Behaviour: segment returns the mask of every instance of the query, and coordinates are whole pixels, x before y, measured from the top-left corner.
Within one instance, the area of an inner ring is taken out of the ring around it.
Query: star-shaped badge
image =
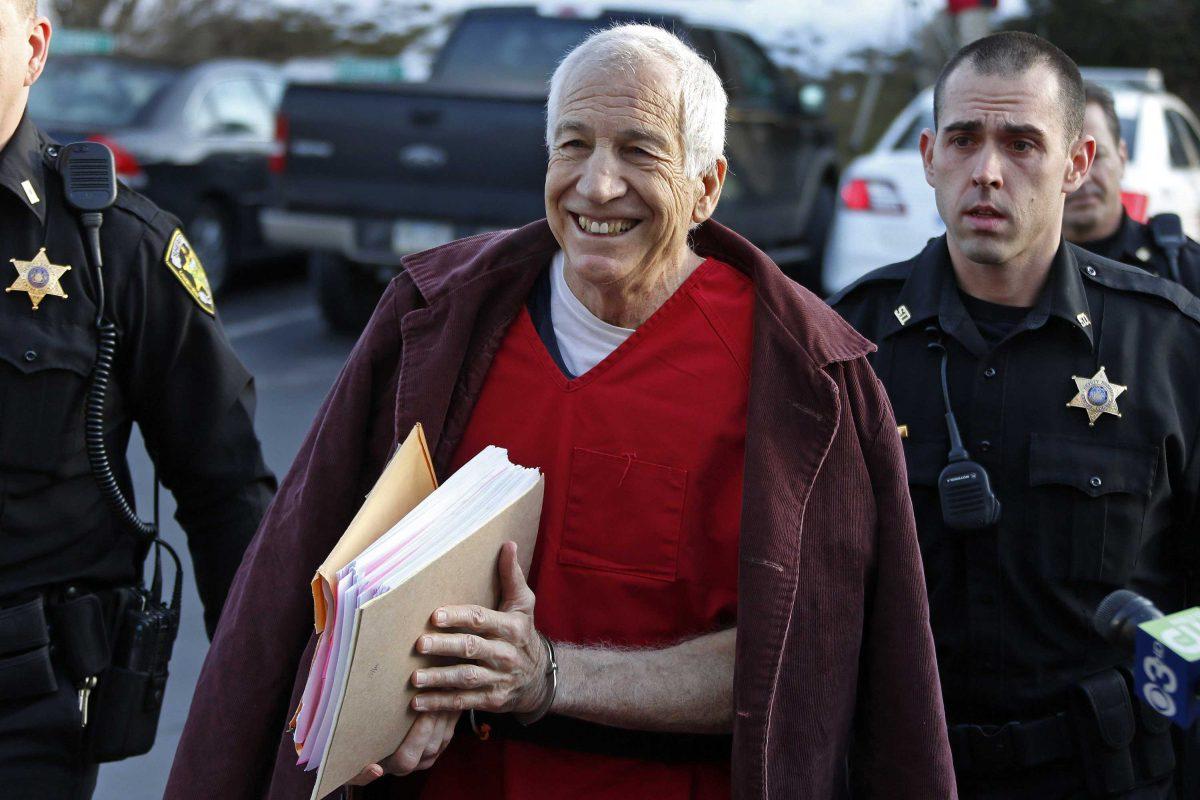
[[[1121,417],[1116,401],[1119,396],[1126,391],[1127,387],[1109,382],[1105,369],[1102,365],[1098,372],[1091,378],[1072,376],[1079,392],[1067,403],[1068,407],[1083,408],[1089,417],[1089,426],[1093,426],[1098,418],[1105,413]]]
[[[9,260],[18,272],[18,277],[12,285],[6,288],[6,292],[22,291],[27,293],[32,303],[33,310],[37,311],[40,303],[45,296],[52,295],[65,299],[69,296],[64,292],[59,282],[61,276],[72,268],[68,265],[54,265],[47,259],[45,248],[41,248],[36,256],[31,261],[24,261],[14,258]]]

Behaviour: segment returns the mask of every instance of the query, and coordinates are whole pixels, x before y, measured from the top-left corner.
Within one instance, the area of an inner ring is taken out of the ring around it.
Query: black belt
[[[495,715],[476,712],[477,723],[489,725],[493,737],[529,742],[543,746],[608,756],[676,764],[730,762],[732,750],[732,735],[718,735],[662,733],[627,730],[551,715],[529,726],[523,726],[510,715]],[[473,735],[465,713],[460,722],[460,735]]]
[[[0,600],[0,701],[13,700],[55,691],[58,683],[54,665],[60,665],[74,682],[95,676],[108,666],[113,615],[116,595],[113,591],[91,592],[86,587],[63,585]]]
[[[1076,753],[1074,738],[1067,716],[1065,712],[1041,719],[1024,722],[1012,722],[997,726],[953,725],[949,727],[949,738],[957,775],[992,776],[1008,774],[1021,769],[1069,759]]]

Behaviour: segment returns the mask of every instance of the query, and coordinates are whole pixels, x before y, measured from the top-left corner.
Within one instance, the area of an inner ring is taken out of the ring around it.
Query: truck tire
[[[309,259],[309,275],[315,298],[324,320],[334,332],[358,335],[363,330],[381,296],[384,286],[372,269],[331,253],[311,253]]]
[[[218,200],[209,198],[201,202],[187,224],[187,235],[204,269],[213,293],[219,295],[228,287],[237,258],[235,241],[236,233],[232,216],[228,208]]]

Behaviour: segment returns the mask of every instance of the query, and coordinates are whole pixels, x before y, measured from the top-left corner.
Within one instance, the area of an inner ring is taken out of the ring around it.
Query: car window
[[[1177,127],[1174,118],[1179,116],[1176,111],[1166,110],[1165,126],[1167,137],[1170,162],[1172,167],[1181,168],[1186,168],[1192,165],[1180,131]]]
[[[726,86],[735,104],[759,107],[774,107],[782,96],[775,66],[766,55],[745,36],[721,32],[723,58],[726,69]]]
[[[1184,149],[1190,149],[1189,160],[1192,167],[1200,166],[1200,138],[1195,129],[1183,115],[1174,110],[1168,109],[1166,113],[1168,118],[1175,127],[1184,143]]]
[[[201,104],[208,107],[209,115],[207,125],[200,127],[200,133],[207,135],[251,136],[264,140],[272,138],[274,126],[274,112],[267,99],[258,89],[255,81],[249,78],[239,78],[220,81],[207,90]]]
[[[80,128],[93,127],[100,131],[137,125],[147,121],[162,96],[177,79],[180,70],[170,67],[105,58],[78,58],[64,57],[48,61],[41,76],[31,89],[28,108],[30,116],[41,126],[51,128],[59,125]]]
[[[439,56],[437,67],[437,78],[444,83],[480,89],[499,89],[513,91],[544,92],[549,78],[560,59],[583,40],[592,30],[595,22],[580,18],[555,18],[497,15],[493,16],[466,16]]]
[[[909,125],[893,146],[893,150],[910,152],[916,154],[918,150],[921,131],[928,128],[932,130],[934,126],[932,110],[927,108],[916,114]]]

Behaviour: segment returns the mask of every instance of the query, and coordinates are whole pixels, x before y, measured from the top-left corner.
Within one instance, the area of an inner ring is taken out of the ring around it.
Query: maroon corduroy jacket
[[[755,283],[754,336],[739,563],[733,776],[737,798],[836,798],[848,794],[893,800],[938,800],[955,796],[920,557],[899,439],[885,392],[864,357],[873,348],[819,300],[787,279],[765,255],[727,228],[710,221],[693,232],[694,250],[743,270]],[[285,725],[305,682],[313,641],[309,579],[348,524],[397,442],[419,421],[423,424],[441,479],[460,439],[502,336],[558,246],[544,220],[517,230],[466,239],[405,259],[406,270],[393,280],[330,393],[240,568],[199,680],[167,788],[167,798],[307,798],[313,774],[300,772]]]

